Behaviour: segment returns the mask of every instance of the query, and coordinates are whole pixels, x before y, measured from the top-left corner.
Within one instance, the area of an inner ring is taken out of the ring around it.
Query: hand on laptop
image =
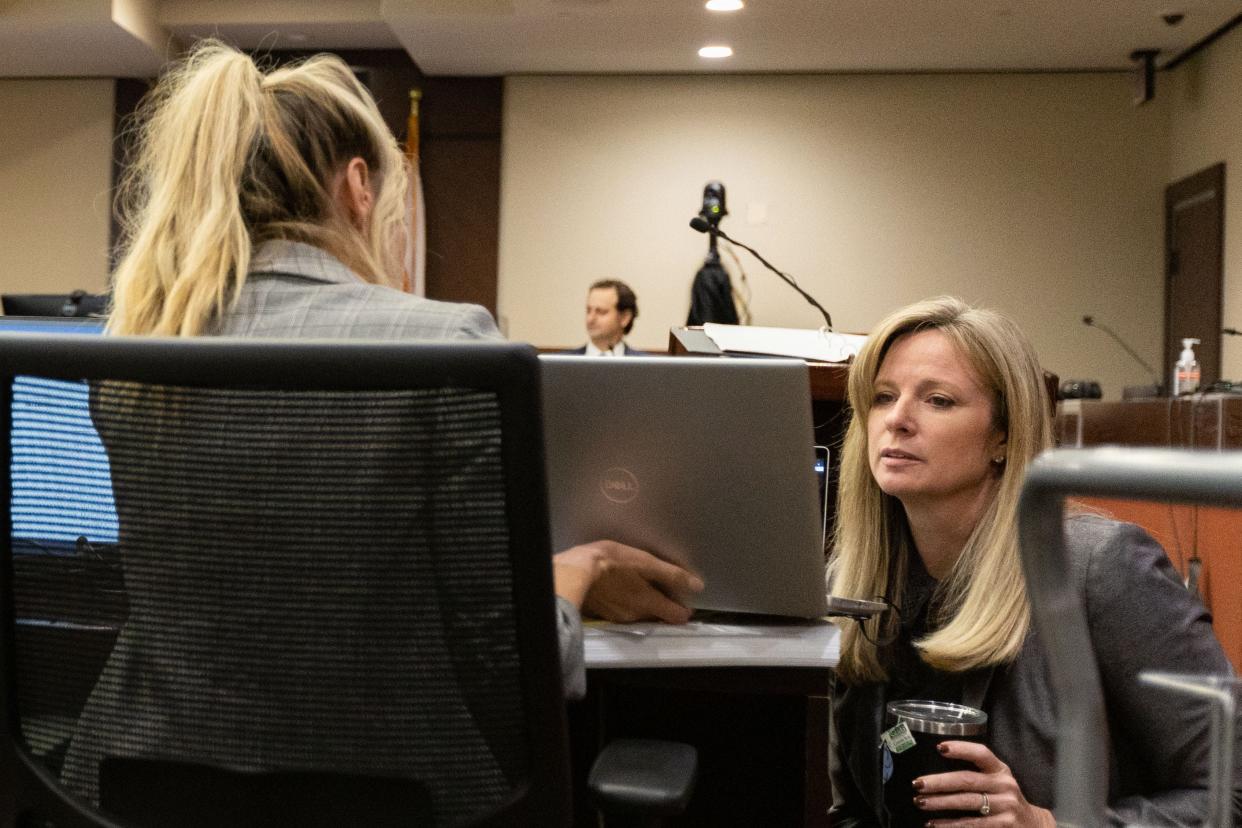
[[[660,560],[646,551],[612,541],[595,541],[559,553],[553,556],[555,591],[588,614],[611,621],[622,622],[657,620],[672,623],[685,623],[692,611],[680,602],[703,589],[703,583],[697,576],[673,564]]]

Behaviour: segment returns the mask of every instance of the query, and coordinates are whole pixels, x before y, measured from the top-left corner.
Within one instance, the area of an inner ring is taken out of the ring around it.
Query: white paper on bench
[[[685,625],[671,625],[655,623],[619,624],[589,623],[584,631],[585,659],[588,668],[702,667],[723,666],[781,666],[830,668],[835,666],[839,658],[839,630],[835,625],[823,621],[783,624],[728,624],[693,621]]]

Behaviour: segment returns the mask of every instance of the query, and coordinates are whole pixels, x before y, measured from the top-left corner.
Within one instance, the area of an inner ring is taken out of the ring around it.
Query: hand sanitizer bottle
[[[1193,345],[1200,344],[1201,340],[1193,338],[1183,338],[1182,343],[1183,349],[1174,367],[1172,388],[1173,396],[1193,393],[1198,390],[1200,379],[1200,367],[1193,350]]]

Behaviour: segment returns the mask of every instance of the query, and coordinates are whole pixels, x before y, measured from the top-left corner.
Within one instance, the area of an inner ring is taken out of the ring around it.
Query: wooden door
[[[1165,197],[1165,236],[1166,262],[1163,381],[1170,384],[1172,369],[1181,350],[1181,339],[1193,337],[1202,340],[1195,350],[1201,369],[1201,389],[1220,378],[1223,275],[1223,237],[1225,166],[1221,163],[1167,186]]]

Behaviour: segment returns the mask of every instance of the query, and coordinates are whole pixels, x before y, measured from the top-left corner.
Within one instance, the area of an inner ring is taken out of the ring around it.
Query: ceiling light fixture
[[[705,4],[707,10],[719,12],[729,12],[741,10],[744,6],[743,0],[708,0]]]
[[[715,59],[726,58],[732,56],[733,52],[730,46],[716,45],[714,46],[705,46],[699,49],[698,53],[700,57],[704,58]]]

